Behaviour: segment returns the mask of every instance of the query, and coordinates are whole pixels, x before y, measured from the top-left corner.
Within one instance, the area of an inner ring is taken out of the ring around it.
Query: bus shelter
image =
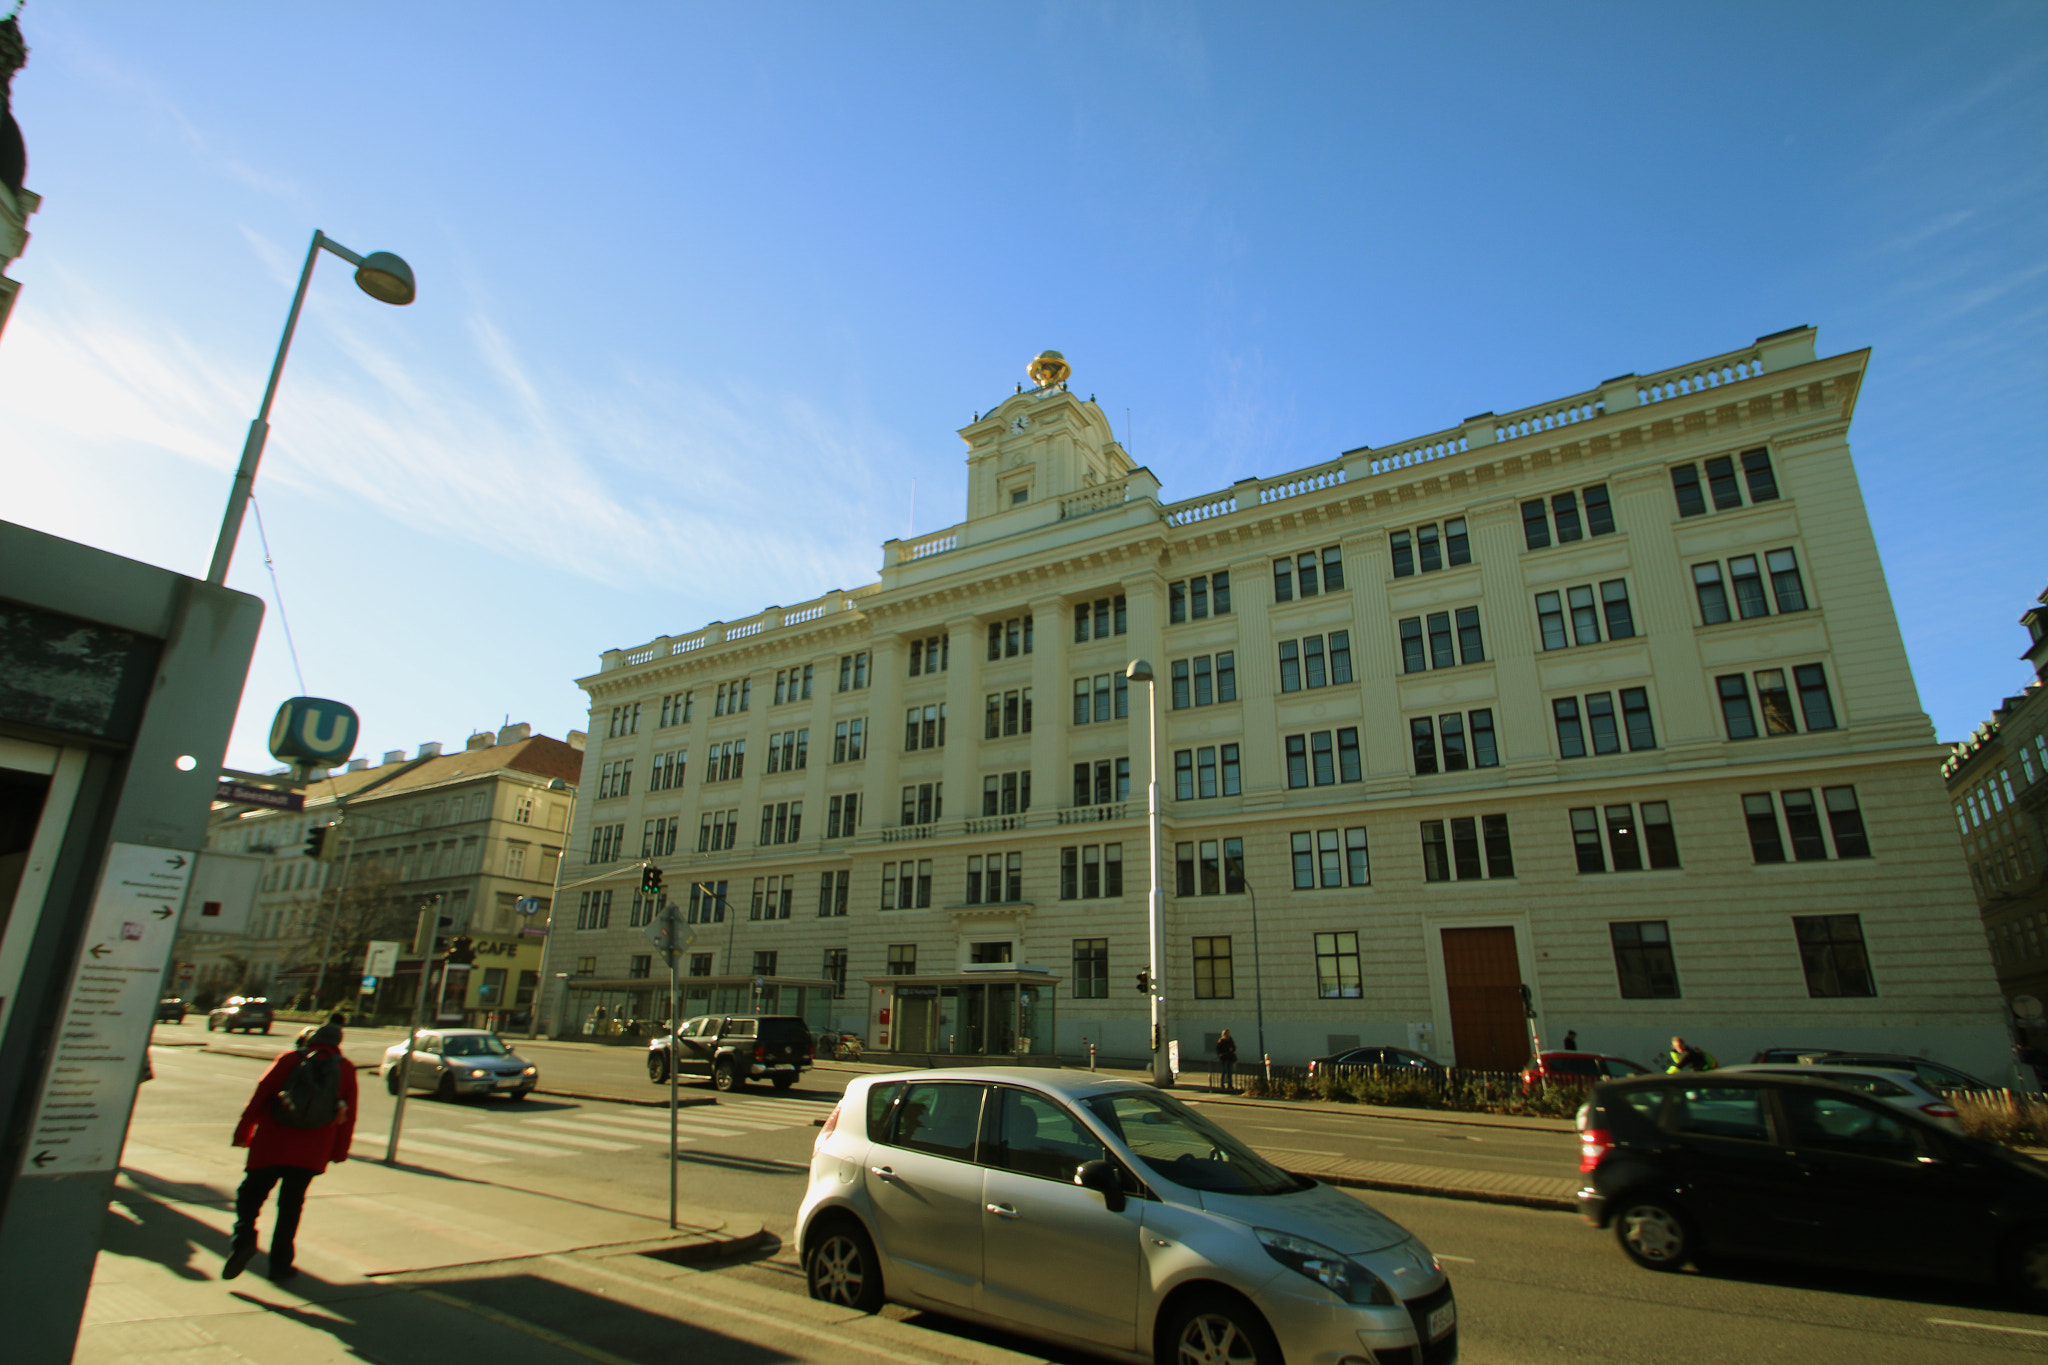
[[[995,969],[968,968],[952,974],[868,977],[878,1010],[875,1034],[879,1051],[939,1057],[1053,1060],[1055,1053],[1056,995],[1059,978],[1044,969],[1025,965]]]

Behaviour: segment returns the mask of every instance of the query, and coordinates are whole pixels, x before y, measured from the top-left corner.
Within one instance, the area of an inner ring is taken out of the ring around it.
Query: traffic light
[[[1140,970],[1136,975],[1136,991],[1141,995],[1150,993],[1150,987],[1149,970]]]
[[[457,936],[449,942],[446,959],[450,965],[467,965],[475,962],[476,954],[473,939],[468,936]]]
[[[660,868],[651,864],[643,864],[641,888],[642,895],[651,899],[658,899],[662,890],[663,874]]]
[[[304,856],[313,859],[321,859],[323,850],[329,831],[327,826],[323,824],[310,828],[305,836],[303,848]]]

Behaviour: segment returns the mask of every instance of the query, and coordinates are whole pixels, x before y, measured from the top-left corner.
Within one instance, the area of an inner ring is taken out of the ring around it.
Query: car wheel
[[[1646,1197],[1624,1201],[1616,1221],[1617,1236],[1623,1251],[1640,1266],[1657,1271],[1677,1271],[1695,1256],[1696,1249],[1689,1225],[1675,1205],[1659,1197]]]
[[[873,1244],[860,1225],[841,1215],[814,1232],[806,1257],[806,1274],[811,1298],[868,1313],[877,1312],[884,1302],[883,1285]]]
[[[1156,1365],[1281,1365],[1282,1355],[1269,1327],[1249,1303],[1232,1293],[1186,1297],[1169,1315],[1156,1352]]]
[[[435,1091],[436,1098],[443,1102],[455,1102],[458,1097],[454,1081],[452,1075],[443,1074],[440,1078]]]
[[[207,1029],[209,1032],[218,1031],[219,1027],[219,1020],[209,1015],[207,1023]]]
[[[657,1084],[666,1082],[668,1078],[668,1068],[667,1061],[664,1055],[658,1052],[650,1051],[648,1055],[647,1066],[650,1081]]]
[[[793,1087],[797,1078],[793,1076],[778,1076],[773,1079],[772,1083],[776,1091],[786,1091]]]
[[[2048,1309],[2048,1234],[2037,1230],[2016,1241],[2005,1265],[2007,1278],[2018,1294],[2037,1310]]]
[[[386,1073],[385,1080],[387,1092],[396,1097],[400,1092],[400,1068],[394,1067]]]
[[[272,1032],[272,1028],[271,1024],[267,1023],[261,1027],[261,1032],[267,1036]]]
[[[731,1063],[721,1062],[714,1069],[712,1075],[712,1083],[715,1089],[725,1092],[737,1091],[746,1083]]]

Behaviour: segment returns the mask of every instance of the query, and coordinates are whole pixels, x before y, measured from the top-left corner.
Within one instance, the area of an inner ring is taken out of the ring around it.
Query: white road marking
[[[462,1142],[477,1143],[489,1148],[509,1151],[528,1156],[565,1156],[578,1154],[569,1148],[549,1146],[543,1143],[503,1138],[470,1131],[457,1132],[445,1129],[434,1129],[435,1136]]]
[[[1294,1154],[1308,1154],[1332,1157],[1341,1157],[1342,1153],[1332,1151],[1316,1149],[1296,1149],[1262,1144],[1259,1150],[1269,1152],[1278,1152]]]
[[[1928,1324],[1968,1328],[2011,1334],[2038,1337],[2048,1337],[2048,1331],[1961,1320],[1935,1318],[1924,1319]]]
[[[1468,1264],[1476,1263],[1475,1258],[1459,1256],[1438,1252],[1433,1254],[1440,1260]]]

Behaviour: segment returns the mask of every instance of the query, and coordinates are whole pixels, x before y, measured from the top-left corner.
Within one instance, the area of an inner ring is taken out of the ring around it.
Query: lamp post
[[[1244,866],[1242,858],[1233,860],[1238,878],[1250,899],[1252,932],[1254,952],[1254,978],[1258,1049],[1262,1076],[1266,1075],[1266,1047],[1263,1016],[1263,991],[1262,968],[1255,889],[1244,874]]]
[[[1149,896],[1148,905],[1149,975],[1152,1080],[1155,1085],[1169,1088],[1173,1083],[1166,1037],[1167,1023],[1163,977],[1164,933],[1164,902],[1161,862],[1161,809],[1158,777],[1159,757],[1155,674],[1148,661],[1133,659],[1125,670],[1128,681],[1144,683],[1147,689],[1148,753]]]
[[[376,252],[364,257],[349,250],[315,230],[258,414],[250,426],[206,580],[210,585],[223,586],[267,435],[268,418],[319,250],[326,249],[357,267],[355,278],[359,287],[373,298],[392,305],[408,305],[416,299],[416,285],[410,266],[394,253]]]

